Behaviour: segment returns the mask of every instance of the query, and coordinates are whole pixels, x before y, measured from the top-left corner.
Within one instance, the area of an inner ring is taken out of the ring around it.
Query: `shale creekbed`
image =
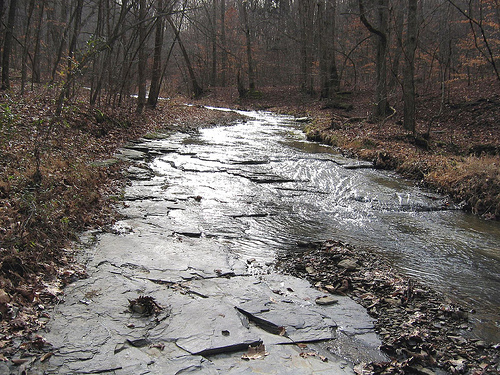
[[[498,340],[499,258],[500,229],[496,223],[485,222],[459,211],[443,197],[423,191],[387,172],[374,170],[370,164],[336,155],[330,148],[306,141],[298,123],[292,118],[259,112],[239,112],[247,118],[230,126],[216,126],[189,133],[172,133],[159,140],[143,140],[129,145],[117,157],[133,162],[128,171],[133,182],[124,190],[122,218],[110,233],[87,234],[82,237],[88,278],[75,281],[66,288],[64,302],[56,306],[43,337],[52,345],[49,360],[33,362],[32,373],[102,373],[129,374],[198,372],[205,374],[353,374],[356,363],[388,360],[379,348],[381,343],[375,332],[374,321],[362,307],[346,296],[329,296],[324,306],[324,293],[312,288],[306,281],[274,272],[272,265],[280,254],[299,251],[298,243],[331,239],[341,240],[380,253],[406,273],[466,302],[478,310],[475,320],[484,319],[481,331],[491,339]],[[142,296],[156,300],[157,313],[147,317],[128,305]],[[260,343],[266,346],[246,353],[248,347]]]
[[[486,321],[482,328],[487,338],[498,341],[500,301],[500,225],[496,222],[488,222],[461,211],[444,197],[421,190],[390,172],[375,170],[367,163],[339,156],[329,147],[307,141],[301,131],[301,125],[292,118],[259,112],[239,112],[248,116],[248,120],[232,126],[206,128],[195,134],[178,134],[159,142],[172,148],[172,152],[154,159],[151,166],[158,179],[165,180],[165,187],[160,197],[171,199],[198,197],[199,201],[189,202],[191,210],[177,210],[170,213],[171,217],[194,235],[216,237],[239,256],[271,262],[282,251],[294,251],[298,241],[314,241],[334,238],[379,252],[407,274],[466,303],[478,312],[477,319]]]

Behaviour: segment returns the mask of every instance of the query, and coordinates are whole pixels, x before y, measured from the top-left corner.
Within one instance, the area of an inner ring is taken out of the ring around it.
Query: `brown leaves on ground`
[[[270,354],[265,350],[265,345],[262,343],[256,346],[249,346],[247,352],[243,354],[241,358],[245,360],[252,360],[261,359]]]
[[[116,163],[105,164],[98,162],[109,158],[126,142],[144,135],[169,130],[193,130],[202,125],[235,120],[235,114],[217,112],[194,106],[188,107],[174,100],[161,102],[156,109],[147,110],[141,115],[135,114],[135,101],[124,103],[122,107],[89,107],[85,97],[67,103],[61,118],[54,117],[55,108],[52,98],[56,97],[56,92],[42,88],[22,96],[6,91],[0,97],[0,342],[6,342],[0,350],[7,357],[12,355],[15,349],[12,345],[16,337],[29,337],[31,333],[42,327],[47,321],[45,306],[58,301],[61,290],[65,285],[85,276],[85,271],[72,260],[74,250],[67,248],[82,230],[94,228],[101,229],[108,227],[116,217],[113,205],[119,195],[124,181],[120,172],[123,165]]]
[[[321,290],[326,291],[325,287],[349,279],[349,287],[347,294],[367,309],[368,313],[376,319],[375,327],[383,343],[381,348],[389,357],[391,361],[380,363],[362,363],[356,366],[355,372],[359,374],[394,374],[433,373],[438,368],[452,374],[497,374],[500,358],[497,344],[491,344],[470,338],[463,333],[469,329],[468,313],[464,308],[447,300],[440,294],[398,273],[377,254],[336,241],[329,241],[322,243],[312,243],[301,252],[294,252],[282,255],[278,263],[279,269],[298,277],[305,277]],[[344,259],[355,259],[361,267],[350,270],[338,265]],[[315,273],[306,272],[309,267],[314,267]]]

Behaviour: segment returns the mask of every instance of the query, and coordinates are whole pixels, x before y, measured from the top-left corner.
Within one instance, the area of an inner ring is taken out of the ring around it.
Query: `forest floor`
[[[0,360],[10,360],[16,352],[45,345],[44,340],[35,334],[49,319],[47,307],[59,301],[63,286],[85,276],[85,270],[75,263],[71,244],[82,230],[93,228],[107,229],[116,217],[113,205],[119,198],[124,181],[121,172],[123,165],[102,163],[129,140],[167,130],[193,130],[201,126],[233,121],[236,115],[226,112],[212,111],[196,106],[184,106],[182,99],[162,102],[157,109],[138,115],[131,109],[94,109],[81,100],[68,105],[60,118],[53,118],[55,93],[42,90],[21,97],[3,92],[0,102]],[[439,116],[440,94],[419,97],[419,134],[427,133],[430,122],[430,137],[417,143],[400,125],[402,114],[400,103],[392,103],[397,112],[382,125],[369,120],[371,97],[369,93],[344,94],[338,102],[319,101],[296,93],[293,89],[265,89],[254,99],[239,100],[235,91],[209,93],[197,103],[228,107],[264,109],[311,119],[306,130],[309,138],[332,144],[341,152],[372,160],[377,167],[394,169],[402,174],[450,195],[467,209],[490,219],[500,219],[500,123],[500,90],[496,82],[472,88],[457,88]],[[477,354],[476,363],[488,370],[493,368]],[[460,361],[450,365],[459,372],[462,365]]]

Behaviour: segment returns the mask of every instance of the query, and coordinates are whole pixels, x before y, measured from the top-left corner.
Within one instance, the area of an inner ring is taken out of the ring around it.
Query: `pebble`
[[[315,302],[319,305],[330,305],[334,304],[338,302],[338,300],[330,296],[325,296],[323,297],[317,298]]]

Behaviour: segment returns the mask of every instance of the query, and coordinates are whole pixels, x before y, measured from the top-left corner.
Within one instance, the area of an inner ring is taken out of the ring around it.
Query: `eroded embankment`
[[[311,123],[305,127],[305,131],[309,139],[332,145],[344,153],[372,161],[377,168],[394,170],[404,176],[415,180],[444,194],[450,195],[456,203],[461,203],[466,210],[490,219],[500,219],[500,158],[499,154],[500,146],[495,143],[482,144],[480,139],[471,136],[469,143],[467,137],[454,135],[454,129],[432,129],[430,135],[414,137],[403,129],[401,124],[389,123],[384,124],[367,122],[366,119],[353,118],[346,116],[330,115],[320,111],[314,111]],[[484,130],[471,128],[467,131],[472,135],[475,131],[480,132]],[[498,131],[493,128],[486,131],[493,134]],[[455,130],[460,134],[466,130]],[[455,142],[453,136],[460,139]],[[498,142],[494,139],[485,141]]]

